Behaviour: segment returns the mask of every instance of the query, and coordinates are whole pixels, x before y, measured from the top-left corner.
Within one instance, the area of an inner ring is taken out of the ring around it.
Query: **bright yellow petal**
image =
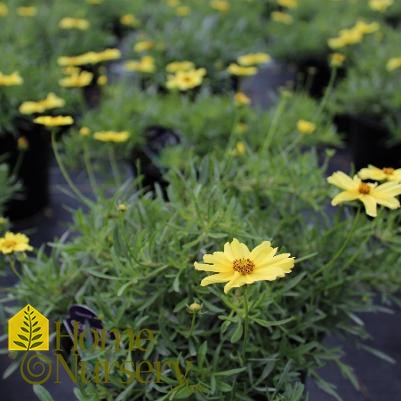
[[[400,203],[397,198],[392,197],[391,198],[381,199],[376,198],[376,202],[381,205],[387,207],[391,209],[396,209],[400,207]]]
[[[357,181],[344,173],[340,171],[337,171],[327,178],[327,181],[331,184],[336,186],[339,188],[346,190],[356,190],[360,181],[361,180],[357,180]]]
[[[212,254],[205,254],[203,257],[203,261],[206,263],[212,263],[217,265],[221,265],[227,268],[232,268],[232,262],[224,252],[215,252]]]
[[[195,262],[194,265],[194,266],[196,270],[214,272],[219,272],[217,273],[224,272],[228,272],[232,271],[232,268],[228,269],[221,265],[207,264]]]
[[[226,282],[232,279],[233,278],[235,273],[218,273],[220,274],[215,274],[207,277],[202,280],[200,284],[202,286],[206,286],[212,284]]]
[[[271,272],[275,274],[279,270],[284,273],[289,273],[294,266],[294,258],[290,257],[289,258],[290,254],[286,253],[287,254],[282,254],[275,257],[269,262],[257,267],[252,275],[258,276],[257,275],[266,273]]]
[[[228,293],[232,288],[236,288],[246,284],[246,276],[241,274],[238,272],[234,272],[230,280],[224,287],[224,293]]]
[[[255,264],[256,265],[260,264],[267,257],[273,256],[275,252],[274,251],[276,250],[271,247],[271,242],[269,241],[263,241],[262,243],[254,248],[250,254],[250,258]]]
[[[234,259],[249,258],[250,252],[248,248],[245,244],[241,243],[236,239],[234,238],[232,242],[231,243],[231,248]]]
[[[358,174],[359,177],[364,180],[369,179],[379,181],[385,180],[386,178],[386,174],[380,169],[372,165],[370,165],[366,168],[364,168],[359,171]]]
[[[365,207],[365,211],[368,216],[375,217],[377,216],[377,204],[375,198],[374,198],[370,195],[361,195],[359,199],[361,200]]]
[[[396,183],[396,182],[391,181],[380,185],[376,187],[371,191],[371,195],[375,197],[384,198],[392,197],[396,196],[401,195],[401,184]]]
[[[360,194],[355,191],[343,191],[335,196],[332,200],[331,204],[334,206],[338,205],[340,203],[350,201],[357,199],[358,199]]]

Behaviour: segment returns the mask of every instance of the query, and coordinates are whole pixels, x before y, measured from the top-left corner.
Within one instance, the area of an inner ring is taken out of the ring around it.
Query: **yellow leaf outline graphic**
[[[17,334],[21,341],[12,341],[17,345],[24,348],[28,351],[41,345],[44,341],[36,341],[41,338],[43,334],[39,333],[41,329],[41,326],[36,327],[38,324],[38,320],[34,310],[30,311],[30,306],[28,305],[26,310],[24,310],[24,317],[23,326],[20,327],[20,329],[24,334]]]

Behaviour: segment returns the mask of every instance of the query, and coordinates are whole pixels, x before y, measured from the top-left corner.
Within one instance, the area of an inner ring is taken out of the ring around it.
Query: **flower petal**
[[[251,252],[250,255],[250,259],[257,265],[259,264],[268,257],[274,256],[276,248],[275,249],[271,247],[271,242],[269,241],[263,241],[260,245],[256,246]]]
[[[241,243],[236,239],[234,238],[232,242],[231,243],[231,248],[234,259],[249,258],[250,252],[248,248],[245,244]]]
[[[212,284],[225,282],[231,280],[234,276],[234,274],[232,273],[218,273],[220,274],[215,274],[207,277],[202,280],[200,284],[202,286],[206,286]]]
[[[359,199],[361,200],[365,207],[365,211],[368,216],[372,217],[376,217],[377,215],[377,204],[375,198],[370,195],[361,195]]]
[[[340,203],[355,200],[359,198],[359,193],[355,192],[348,191],[344,191],[338,194],[332,199],[331,204],[334,206],[338,205]]]
[[[360,182],[360,180],[354,177],[354,179],[344,173],[340,171],[337,171],[327,178],[327,181],[331,184],[336,186],[341,189],[348,190],[355,190]]]

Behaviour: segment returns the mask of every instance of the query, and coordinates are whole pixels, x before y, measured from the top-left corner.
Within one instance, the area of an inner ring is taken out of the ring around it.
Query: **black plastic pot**
[[[180,135],[176,132],[169,128],[157,125],[146,127],[145,134],[145,143],[140,147],[135,148],[132,152],[130,162],[134,175],[138,175],[139,174],[143,176],[142,185],[147,191],[154,191],[156,185],[160,186],[166,198],[166,190],[168,183],[163,176],[163,174],[159,167],[155,164],[155,160],[164,148],[176,145],[181,142]]]
[[[43,128],[39,125],[33,124],[30,121],[20,118],[16,124],[18,136],[26,139],[28,146],[26,150],[19,150],[17,137],[9,133],[0,135],[0,155],[10,167],[10,171],[15,173],[23,188],[21,192],[17,193],[6,205],[5,215],[12,220],[16,220],[29,217],[37,213],[48,205],[49,201],[49,169],[51,149],[50,148],[50,134]]]
[[[379,120],[369,116],[348,116],[348,138],[353,160],[356,170],[358,170],[370,164],[380,168],[387,167],[401,167],[401,142],[390,146],[388,142],[390,134],[386,126]]]

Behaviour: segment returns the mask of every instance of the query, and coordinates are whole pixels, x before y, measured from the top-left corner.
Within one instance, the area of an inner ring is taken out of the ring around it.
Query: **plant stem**
[[[121,185],[121,178],[116,161],[114,148],[113,146],[109,146],[108,149],[108,154],[111,167],[115,182],[115,183],[117,186]]]
[[[21,280],[22,280],[22,278],[16,267],[15,260],[13,257],[14,256],[10,256],[9,260],[10,264],[10,267],[13,273]]]
[[[242,352],[244,362],[246,359],[246,353],[248,341],[249,333],[249,312],[248,297],[248,293],[247,284],[244,289],[243,300],[244,298],[244,320],[243,318],[244,326],[243,343],[243,347]]]
[[[59,153],[57,149],[57,146],[55,136],[55,130],[51,130],[51,138],[52,148],[58,165],[61,172],[63,176],[70,188],[77,197],[81,202],[88,206],[91,206],[92,202],[87,198],[83,195],[73,182],[70,177],[64,166]]]

